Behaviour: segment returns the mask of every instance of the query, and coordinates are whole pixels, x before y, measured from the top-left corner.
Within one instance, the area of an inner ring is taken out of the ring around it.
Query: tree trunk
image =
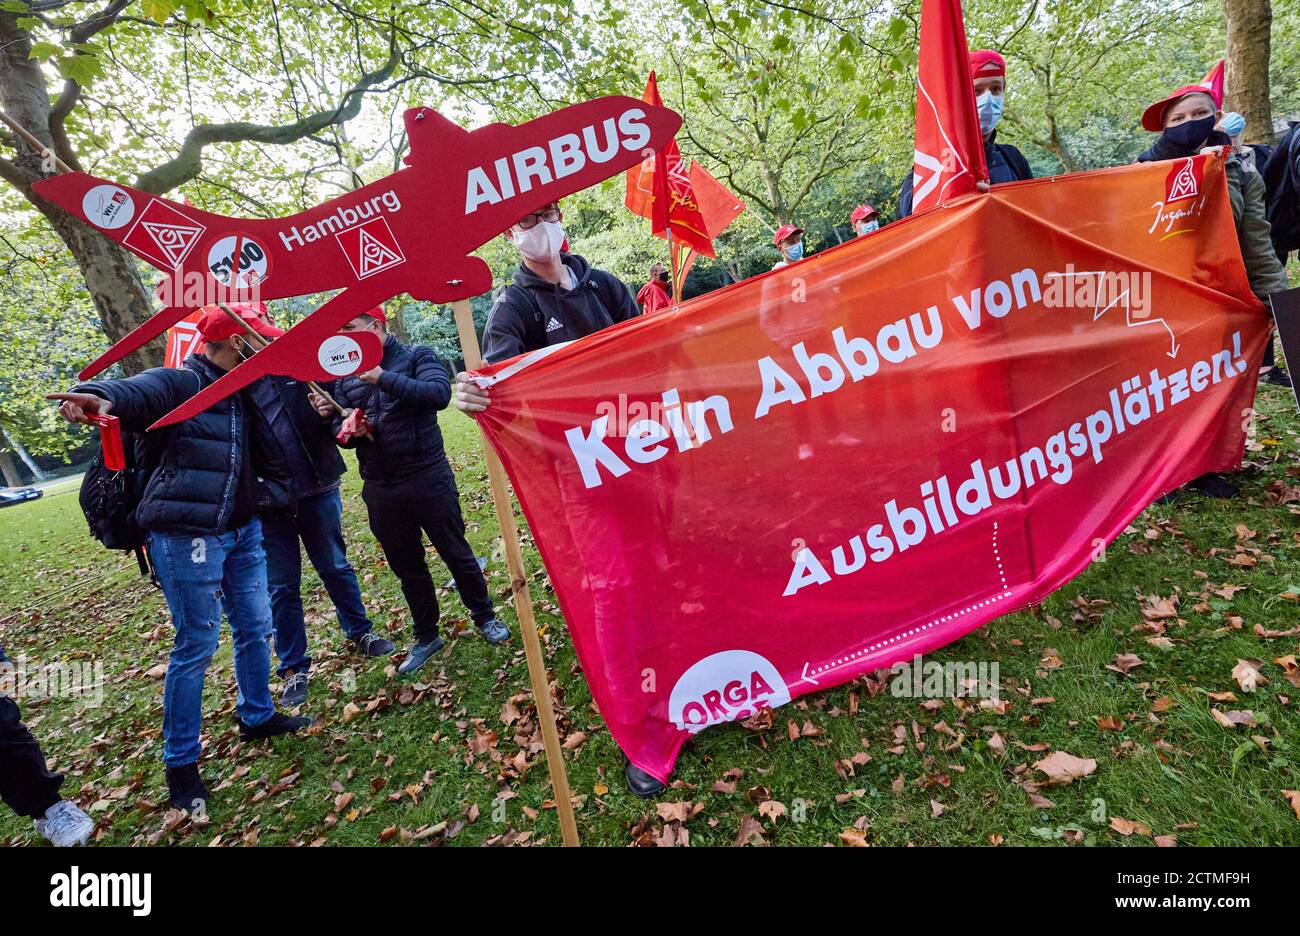
[[[36,481],[44,481],[46,477],[44,473],[35,462],[22,444],[5,429],[0,426],[0,435],[18,455],[31,473]]]
[[[5,485],[9,487],[17,487],[22,485],[21,479],[18,473],[17,467],[12,456],[12,454],[8,448],[0,448],[0,472],[3,476]]]
[[[131,255],[81,221],[35,195],[30,186],[48,174],[42,153],[34,153],[21,141],[17,143],[20,155],[5,166],[4,178],[48,219],[79,265],[107,336],[114,343],[149,317],[153,306]],[[50,115],[51,105],[47,85],[38,62],[30,59],[30,35],[16,25],[16,14],[0,11],[0,106],[51,151]],[[162,341],[154,342],[122,361],[128,375],[163,363]]]
[[[1274,138],[1269,90],[1269,67],[1272,17],[1270,0],[1222,0],[1227,24],[1225,85],[1226,91],[1225,109],[1239,112],[1245,119],[1244,143],[1273,144]]]

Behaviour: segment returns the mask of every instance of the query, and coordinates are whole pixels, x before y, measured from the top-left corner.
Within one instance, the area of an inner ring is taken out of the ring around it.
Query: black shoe
[[[239,720],[239,733],[241,741],[254,741],[286,734],[294,733],[312,726],[314,719],[304,716],[289,716],[277,711],[270,719],[256,726],[250,726]]]
[[[639,798],[648,798],[660,794],[666,789],[666,785],[662,782],[625,759],[625,776],[630,791]]]
[[[309,685],[309,676],[307,672],[291,673],[285,681],[280,702],[283,709],[290,710],[305,704],[307,698]]]
[[[209,794],[200,776],[196,763],[177,767],[166,767],[166,778],[169,790],[169,798],[171,806],[192,813],[206,811],[206,805]]]
[[[350,642],[367,657],[382,657],[391,655],[396,648],[392,642],[371,632],[367,632],[357,639]]]
[[[416,643],[408,653],[407,658],[398,666],[398,673],[403,675],[411,673],[417,670],[436,654],[442,650],[445,645],[442,637],[435,637],[432,641],[421,643]]]
[[[1262,382],[1287,388],[1292,388],[1293,384],[1291,379],[1287,373],[1274,366],[1262,376],[1261,381]]]
[[[1201,493],[1208,497],[1219,499],[1229,499],[1237,497],[1240,492],[1239,486],[1221,474],[1213,473],[1208,473],[1189,482],[1188,487]]]

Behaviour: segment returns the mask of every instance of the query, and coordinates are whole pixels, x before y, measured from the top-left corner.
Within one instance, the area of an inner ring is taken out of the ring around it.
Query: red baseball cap
[[[363,314],[378,320],[386,325],[388,321],[388,319],[385,311],[381,305],[378,305],[361,314]]]
[[[857,222],[877,215],[876,209],[869,204],[863,204],[855,208],[851,216],[851,224],[856,224]]]
[[[197,329],[206,342],[217,342],[227,340],[236,334],[246,335],[247,331],[221,308],[214,306],[207,306],[197,322]],[[265,338],[275,338],[285,334],[282,330],[266,323],[250,310],[234,310],[241,320],[249,325],[254,332]]]
[[[1142,126],[1149,131],[1159,133],[1164,130],[1164,118],[1169,108],[1182,98],[1190,94],[1197,93],[1209,95],[1217,108],[1221,108],[1224,94],[1224,61],[1220,60],[1206,75],[1199,84],[1187,85],[1176,90],[1165,98],[1150,105],[1144,112],[1142,118]]]
[[[1005,77],[1006,67],[1005,59],[995,51],[986,49],[969,52],[969,61],[971,80],[1001,76]]]
[[[779,227],[776,231],[774,237],[774,245],[779,246],[781,242],[796,234],[802,234],[803,230],[792,224],[786,224]]]

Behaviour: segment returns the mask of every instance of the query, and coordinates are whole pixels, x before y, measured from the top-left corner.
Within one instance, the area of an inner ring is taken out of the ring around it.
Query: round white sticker
[[[83,197],[83,212],[89,222],[104,230],[118,229],[128,224],[134,216],[134,201],[129,193],[114,185],[108,184],[100,184],[89,189]]]
[[[318,351],[318,362],[324,370],[333,376],[340,377],[351,375],[359,369],[362,361],[362,354],[360,346],[357,341],[345,335],[333,335],[326,339],[321,345]]]
[[[236,288],[245,288],[257,285],[265,280],[269,271],[269,257],[266,248],[257,240],[246,235],[227,235],[216,240],[209,248],[207,258],[208,266],[214,277],[224,285],[231,286],[231,271],[237,266],[238,270]],[[236,258],[235,253],[237,242],[240,255]]]
[[[670,695],[669,716],[678,728],[693,734],[712,724],[750,717],[763,709],[777,707],[790,701],[790,692],[780,673],[773,664],[760,654],[744,650],[730,650],[713,654],[695,663],[679,678]]]

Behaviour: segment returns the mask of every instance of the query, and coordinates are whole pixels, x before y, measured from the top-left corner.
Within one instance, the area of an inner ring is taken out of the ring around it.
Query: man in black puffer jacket
[[[150,477],[136,511],[136,522],[148,535],[149,555],[163,589],[176,632],[164,684],[164,758],[172,805],[192,812],[205,810],[208,793],[198,773],[204,676],[218,644],[223,609],[230,623],[239,695],[236,708],[241,739],[252,740],[302,730],[312,719],[286,717],[276,711],[269,689],[269,637],[272,627],[259,511],[288,505],[292,497],[291,481],[268,442],[269,428],[257,409],[246,402],[245,392],[224,399],[191,419],[167,429],[160,462]],[[63,400],[59,413],[70,422],[88,422],[88,414],[117,415],[125,432],[144,432],[151,424],[235,367],[248,352],[242,327],[217,308],[202,315],[197,328],[207,343],[203,354],[188,357],[181,368],[156,368],[123,380],[91,381],[49,398]],[[265,329],[251,317],[245,319],[257,330]]]
[[[448,372],[429,347],[404,345],[387,333],[385,312],[378,306],[345,325],[342,332],[372,331],[385,342],[381,365],[367,372],[336,381],[333,391],[339,403],[350,412],[357,409],[364,414],[365,428],[344,444],[356,448],[370,526],[400,584],[413,617],[415,644],[398,670],[404,674],[414,672],[445,645],[438,633],[439,610],[436,590],[426,562],[423,534],[427,534],[453,576],[458,590],[481,634],[494,645],[508,640],[510,631],[496,617],[484,576],[468,542],[453,473],[445,454],[436,414],[447,406],[451,396]],[[313,394],[313,404],[323,416],[332,412],[322,397]],[[341,431],[346,418],[333,414],[335,433]]]
[[[280,704],[288,710],[306,703],[311,665],[301,591],[302,551],[304,547],[335,608],[337,618],[350,643],[366,657],[382,657],[393,653],[393,643],[375,633],[365,610],[355,572],[348,560],[343,532],[340,478],[346,469],[327,419],[322,418],[309,403],[307,386],[291,378],[275,376],[250,386],[249,396],[267,422],[280,456],[290,472],[295,497],[293,506],[266,511],[262,519],[279,676],[285,680]]]

